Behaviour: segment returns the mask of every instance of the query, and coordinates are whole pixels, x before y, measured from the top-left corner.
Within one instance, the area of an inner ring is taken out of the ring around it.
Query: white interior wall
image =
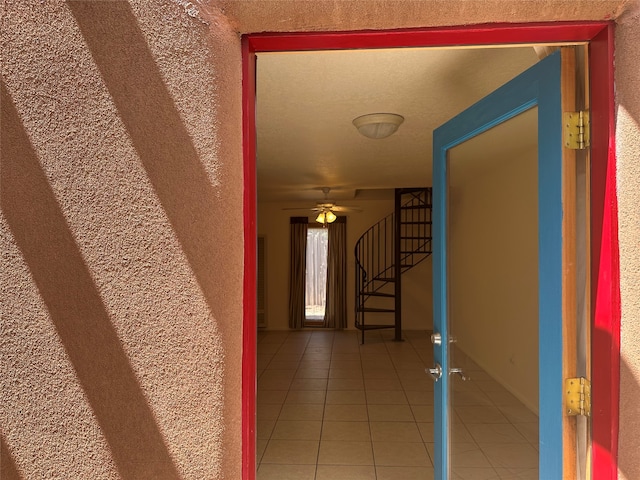
[[[477,156],[481,150],[474,148],[472,139],[465,147],[468,152],[458,156],[455,148],[450,158],[452,190],[449,233],[450,279],[450,319],[458,347],[530,408],[537,413],[538,393],[538,345],[537,162],[537,151],[512,152],[500,159]],[[457,165],[464,164],[467,168],[470,161],[488,167],[474,170],[472,174],[462,174]]]

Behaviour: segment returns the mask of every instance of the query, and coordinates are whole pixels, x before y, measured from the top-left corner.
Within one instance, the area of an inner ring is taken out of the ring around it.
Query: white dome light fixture
[[[404,119],[401,115],[389,113],[374,113],[360,116],[353,120],[354,125],[363,136],[374,139],[380,139],[388,137],[397,131],[398,127],[403,123]]]

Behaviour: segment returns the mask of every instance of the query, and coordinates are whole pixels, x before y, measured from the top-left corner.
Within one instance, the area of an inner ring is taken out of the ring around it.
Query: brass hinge
[[[575,378],[569,378],[565,380],[565,405],[567,416],[574,416],[581,415],[589,417],[591,412],[591,384],[589,380],[583,377],[579,377]]]
[[[584,149],[590,146],[590,120],[588,111],[581,111],[577,112],[563,112],[563,123],[564,147],[571,149]]]

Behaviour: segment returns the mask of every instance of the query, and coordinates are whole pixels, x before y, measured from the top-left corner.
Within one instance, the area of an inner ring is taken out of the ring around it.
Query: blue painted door
[[[452,183],[454,164],[453,159],[456,149],[498,128],[504,127],[525,115],[537,116],[537,155],[533,156],[534,172],[530,182],[533,186],[534,208],[533,222],[535,226],[533,276],[537,275],[534,291],[534,312],[538,338],[537,385],[538,398],[530,401],[539,412],[538,431],[539,436],[538,473],[540,479],[562,479],[562,185],[562,159],[561,56],[557,51],[440,127],[434,133],[433,169],[434,215],[434,335],[434,360],[433,377],[439,377],[435,384],[433,453],[436,480],[457,478],[451,462],[452,451],[451,434],[464,415],[473,415],[474,409],[451,409],[452,396],[456,394],[454,383],[469,375],[473,378],[474,372],[455,372],[462,365],[456,364],[455,350],[473,350],[472,342],[455,341],[451,329],[452,311],[465,304],[465,299],[451,291],[453,281],[451,277],[456,261],[463,262],[459,255],[454,259],[450,258],[453,232],[457,232],[459,218],[454,216],[454,210],[460,211],[458,192]],[[492,325],[481,326],[488,335],[483,342],[499,341],[505,327],[489,333]],[[483,278],[490,282],[492,272],[484,266],[484,271],[469,271],[469,275],[479,277],[478,289],[482,287]],[[464,156],[467,166],[474,166],[474,147]],[[476,199],[493,196],[495,189],[485,189]],[[516,216],[506,214],[500,221],[507,226]],[[512,353],[512,363],[517,366],[520,351]],[[477,375],[487,375],[476,363]],[[496,190],[506,190],[512,185],[508,182]],[[475,230],[481,232],[483,223],[481,218]],[[479,258],[484,254],[480,247],[474,254]],[[472,243],[468,233],[464,235],[467,244]],[[469,442],[477,440],[472,430]],[[484,174],[479,171],[470,175],[479,177]],[[473,352],[469,351],[467,358],[473,360]],[[521,156],[515,152],[513,162]],[[496,266],[501,267],[498,253]],[[496,468],[496,464],[490,461],[489,467]],[[531,258],[526,252],[521,258]],[[466,332],[456,331],[456,337]],[[514,245],[505,243],[507,249]],[[484,457],[491,460],[489,452]]]

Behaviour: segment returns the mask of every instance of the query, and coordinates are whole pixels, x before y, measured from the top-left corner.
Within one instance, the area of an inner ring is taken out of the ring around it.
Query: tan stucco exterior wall
[[[157,2],[121,1],[6,0],[0,7],[2,88],[1,229],[2,234],[0,416],[3,478],[129,478],[240,479],[241,475],[241,395],[242,255],[241,58],[239,33],[266,31],[338,30],[503,22],[623,19],[617,34],[618,162],[623,320],[620,455],[621,478],[640,478],[637,401],[640,378],[640,347],[638,340],[640,256],[638,250],[640,128],[637,0],[342,1],[166,0]]]
[[[2,320],[0,390],[2,445],[2,479],[22,478],[95,479],[187,479],[240,478],[240,403],[243,245],[242,236],[241,80],[239,36],[222,22],[207,25],[174,2],[15,1],[2,3],[2,217]]]
[[[620,256],[622,319],[621,324],[621,379],[619,469],[621,479],[630,480],[640,477],[640,372],[640,49],[640,1],[635,7],[620,19],[616,35],[616,53],[617,130],[616,134]]]

